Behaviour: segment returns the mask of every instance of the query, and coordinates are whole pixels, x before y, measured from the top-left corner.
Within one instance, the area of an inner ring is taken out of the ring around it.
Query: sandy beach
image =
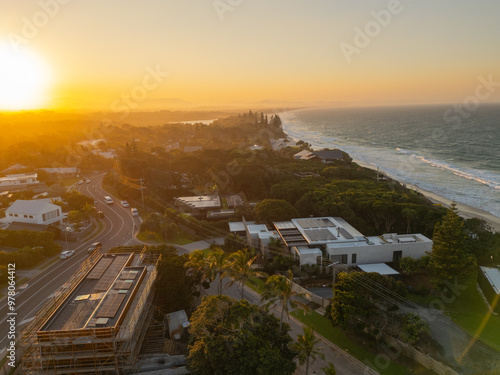
[[[484,210],[473,207],[459,202],[455,202],[460,215],[464,218],[474,218],[484,219],[496,232],[500,232],[500,218]],[[403,184],[407,187],[421,193],[434,203],[443,205],[445,207],[450,207],[453,201],[432,192],[422,189],[417,186],[405,182],[392,176],[384,171],[380,170],[383,173],[389,177]],[[355,159],[354,162],[361,166],[374,170],[377,169],[371,165]]]

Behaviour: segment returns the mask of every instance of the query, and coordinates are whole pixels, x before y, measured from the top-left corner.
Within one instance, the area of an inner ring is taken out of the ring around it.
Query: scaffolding
[[[102,257],[98,254],[94,255],[87,259],[73,276],[36,315],[34,320],[24,329],[21,344],[24,350],[24,354],[22,362],[23,373],[28,374],[126,374],[133,373],[137,370],[136,365],[141,345],[144,338],[152,304],[153,289],[157,274],[156,266],[160,260],[158,256],[154,259],[150,257],[145,257],[145,249],[141,252],[142,260],[151,262],[145,268],[149,277],[144,276],[145,280],[137,285],[114,326],[104,327],[86,325],[82,328],[77,328],[69,322],[61,330],[44,330],[48,321],[54,316],[75,289]]]

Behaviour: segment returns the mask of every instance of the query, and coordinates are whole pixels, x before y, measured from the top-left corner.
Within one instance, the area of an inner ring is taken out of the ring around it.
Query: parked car
[[[74,255],[74,251],[72,250],[66,250],[68,251],[63,251],[60,255],[60,259],[66,259]]]
[[[91,254],[95,251],[99,250],[101,248],[101,244],[100,242],[96,242],[92,244],[88,249],[89,250],[87,250],[89,254]]]
[[[139,215],[138,212],[137,208],[131,208],[131,212],[132,216],[137,216]]]
[[[119,203],[121,203],[122,207],[129,207],[129,205],[128,201],[124,200],[123,200]]]
[[[104,199],[105,203],[109,205],[113,204],[113,199],[109,196],[105,196]]]

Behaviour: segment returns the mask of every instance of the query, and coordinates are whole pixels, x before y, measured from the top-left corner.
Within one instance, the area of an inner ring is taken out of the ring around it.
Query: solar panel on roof
[[[342,236],[347,239],[353,239],[354,237],[344,228],[338,228],[339,231]]]
[[[124,270],[120,276],[121,281],[122,280],[126,279],[131,280],[135,279],[135,278],[137,275],[137,271],[133,271],[125,270],[125,272]]]
[[[133,284],[133,280],[119,280],[117,281],[116,281],[113,288],[116,289],[130,289]]]
[[[129,256],[118,256],[114,258],[111,258],[115,260],[108,268],[95,287],[94,290],[99,291],[103,291],[107,290],[115,278],[118,273],[122,268],[127,261]]]
[[[99,279],[111,263],[113,259],[111,258],[101,258],[101,259],[87,276],[87,279]]]
[[[326,218],[323,218],[322,220],[328,228],[329,227],[336,227],[336,225],[330,220]]]
[[[113,318],[116,314],[127,294],[108,294],[103,302],[96,315],[96,317],[101,318]]]

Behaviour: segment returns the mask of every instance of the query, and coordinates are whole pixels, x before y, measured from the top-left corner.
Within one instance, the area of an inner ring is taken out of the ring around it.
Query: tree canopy
[[[279,322],[277,318],[244,300],[238,301],[226,296],[206,296],[191,317],[191,325],[190,329],[191,339],[189,347],[188,366],[192,374],[197,375],[229,374],[250,375],[260,374],[265,375],[290,375],[294,373],[296,366],[293,360],[295,354],[289,347],[292,340],[288,333],[289,327],[285,324],[281,334],[279,330]]]
[[[436,224],[434,231],[433,242],[433,250],[430,265],[433,272],[434,280],[438,285],[442,285],[445,281],[453,283],[456,280],[460,281],[468,278],[475,266],[475,258],[467,252],[467,233],[465,229],[463,219],[458,215],[455,202],[447,212],[441,223]]]

